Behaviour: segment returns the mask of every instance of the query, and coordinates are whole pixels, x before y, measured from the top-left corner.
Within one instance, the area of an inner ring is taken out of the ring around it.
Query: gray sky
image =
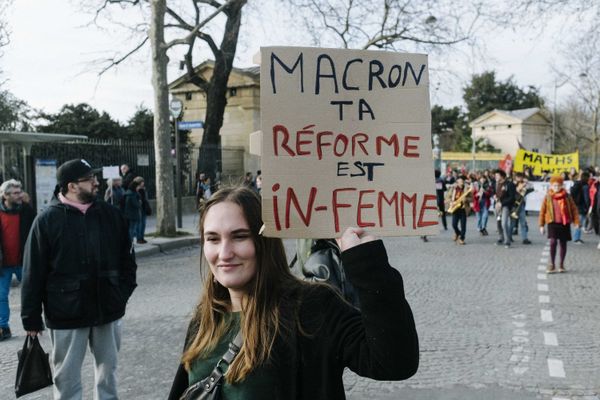
[[[12,33],[10,45],[5,48],[2,65],[8,89],[19,98],[25,100],[32,106],[48,112],[56,112],[63,104],[86,102],[98,109],[106,111],[114,118],[124,121],[131,117],[140,103],[152,109],[152,89],[150,81],[150,54],[148,46],[133,59],[106,73],[99,80],[96,68],[90,65],[90,61],[108,56],[112,50],[128,50],[134,42],[113,29],[104,31],[86,25],[91,19],[90,14],[83,14],[74,2],[66,0],[16,0],[8,15]],[[442,64],[430,56],[430,67],[448,69],[454,72],[454,78],[444,78],[436,91],[438,77],[432,72],[432,104],[461,105],[461,88],[473,73],[494,69],[501,80],[513,75],[519,86],[532,85],[539,87],[550,103],[553,95],[554,79],[550,64],[558,61],[554,39],[559,35],[558,30],[550,25],[542,35],[528,31],[488,35],[484,41],[487,55],[479,57],[452,56]],[[282,31],[275,35],[258,27],[251,27],[252,38],[239,47],[237,66],[249,66],[253,55],[263,45],[308,45],[301,36]],[[172,54],[168,80],[174,80],[179,72],[176,67],[180,58]],[[570,92],[566,86],[558,90],[559,103]]]

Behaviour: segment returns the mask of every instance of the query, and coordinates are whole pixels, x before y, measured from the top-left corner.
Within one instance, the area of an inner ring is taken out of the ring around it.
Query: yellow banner
[[[523,172],[525,168],[531,168],[533,175],[541,176],[545,170],[552,174],[558,174],[562,172],[568,172],[572,167],[579,171],[579,157],[578,152],[563,154],[544,154],[518,149],[514,164],[514,172]]]

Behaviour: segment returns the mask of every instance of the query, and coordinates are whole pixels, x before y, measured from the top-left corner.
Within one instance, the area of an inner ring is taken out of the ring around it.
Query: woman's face
[[[222,202],[212,206],[205,216],[203,229],[204,241],[203,247],[205,256],[210,266],[211,271],[216,280],[230,291],[246,293],[248,286],[256,274],[256,251],[249,225],[240,206],[230,202]]]
[[[551,189],[555,192],[559,192],[562,188],[562,184],[558,183],[559,182],[555,182],[550,185]]]

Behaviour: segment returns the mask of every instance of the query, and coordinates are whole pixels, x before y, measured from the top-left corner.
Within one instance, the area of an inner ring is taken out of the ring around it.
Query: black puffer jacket
[[[36,218],[25,246],[21,313],[24,330],[37,331],[43,330],[42,315],[42,304],[47,326],[52,329],[70,329],[100,325],[119,319],[124,315],[127,301],[136,286],[136,264],[125,221],[118,209],[98,200],[84,213],[72,207],[61,203],[55,198],[50,207]]]

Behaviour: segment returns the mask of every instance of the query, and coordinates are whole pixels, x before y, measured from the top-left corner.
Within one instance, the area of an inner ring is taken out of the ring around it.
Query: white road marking
[[[545,265],[539,265],[538,268],[539,271],[545,271],[546,267]]]
[[[558,341],[556,333],[550,332],[543,332],[544,337],[544,341],[545,345],[550,346],[558,346]]]
[[[526,337],[518,336],[513,336],[512,339],[513,342],[520,343],[528,343],[529,341],[530,340]]]
[[[511,362],[526,363],[528,363],[530,360],[529,356],[523,356],[515,354],[513,354],[510,359]]]
[[[550,310],[541,309],[541,320],[544,322],[552,322],[553,320],[552,311]]]
[[[512,322],[517,328],[521,328],[525,327],[526,323],[524,322],[520,322],[514,321]]]
[[[541,280],[545,280],[547,279],[547,275],[545,274],[539,274],[539,272],[537,275],[537,279]]]
[[[546,284],[542,284],[538,283],[537,286],[538,291],[543,291],[545,292],[549,291],[549,286]]]
[[[552,400],[571,400],[570,398],[558,397],[552,397]]]
[[[528,369],[528,367],[514,367],[513,370],[515,374],[521,375],[525,373]]]
[[[544,250],[542,253],[542,256],[548,256],[550,255],[549,251]]]
[[[550,301],[550,296],[544,295],[540,295],[539,298],[539,303],[549,303]]]
[[[513,335],[518,336],[528,336],[529,334],[529,332],[523,329],[517,329],[513,330]]]
[[[566,376],[564,368],[563,363],[561,360],[555,359],[547,359],[549,374],[552,377],[563,378],[567,377]]]
[[[546,264],[548,263],[548,259],[547,257],[543,257],[540,259],[540,263]]]

